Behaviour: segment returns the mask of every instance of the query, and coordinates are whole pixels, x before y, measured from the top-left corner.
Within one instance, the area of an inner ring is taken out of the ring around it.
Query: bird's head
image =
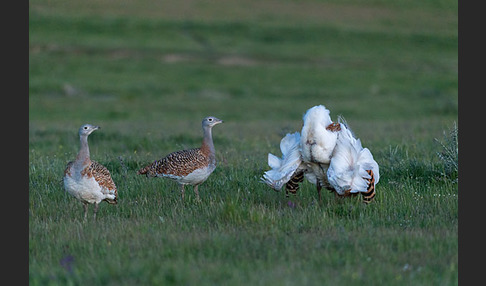
[[[214,127],[212,126],[216,125],[220,123],[223,123],[223,120],[217,118],[213,116],[209,116],[205,118],[204,118],[202,122],[202,126],[203,128],[208,127]]]
[[[87,136],[93,132],[94,131],[100,128],[101,127],[89,124],[83,124],[79,129],[79,135],[82,136]]]

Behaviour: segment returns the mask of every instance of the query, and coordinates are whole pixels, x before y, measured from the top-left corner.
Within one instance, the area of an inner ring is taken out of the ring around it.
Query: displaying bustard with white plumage
[[[299,188],[299,184],[303,182],[304,178],[316,186],[319,200],[321,200],[321,189],[324,187],[340,196],[349,196],[353,194],[362,193],[364,202],[369,203],[375,196],[375,186],[379,179],[379,167],[368,149],[361,146],[360,140],[355,138],[343,118],[339,116],[338,123],[332,122],[328,110],[322,104],[308,109],[303,118],[304,122],[302,133],[296,132],[285,136],[281,141],[282,159],[272,154],[268,154],[268,164],[272,169],[265,172],[261,180],[278,192],[285,184],[286,196],[290,193],[296,193]]]
[[[99,163],[90,159],[90,155],[88,143],[88,136],[94,131],[101,128],[90,124],[84,124],[79,128],[80,148],[75,160],[68,163],[65,169],[63,180],[65,190],[70,194],[83,203],[84,209],[84,219],[87,219],[88,205],[94,203],[94,217],[96,220],[96,216],[100,202],[105,201],[111,204],[117,204],[117,189],[108,169]]]
[[[201,147],[197,148],[178,151],[169,154],[163,158],[152,163],[140,169],[136,174],[144,174],[148,177],[162,177],[174,180],[181,186],[181,196],[184,201],[184,185],[193,185],[196,196],[198,200],[200,199],[198,191],[198,186],[204,182],[216,168],[216,161],[215,150],[212,137],[212,127],[224,121],[212,116],[203,119],[202,123],[203,135],[203,139]]]

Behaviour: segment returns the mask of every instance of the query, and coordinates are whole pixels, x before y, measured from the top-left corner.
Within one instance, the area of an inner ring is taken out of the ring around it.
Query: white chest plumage
[[[64,178],[64,186],[66,191],[78,199],[83,202],[94,203],[100,203],[105,197],[100,186],[94,177],[82,176],[80,172],[76,172],[73,167],[72,170],[71,175],[66,175]]]

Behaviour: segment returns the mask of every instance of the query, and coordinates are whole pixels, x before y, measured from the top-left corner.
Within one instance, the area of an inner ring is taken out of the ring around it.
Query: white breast
[[[65,189],[68,193],[72,195],[82,202],[95,203],[100,203],[106,196],[102,193],[101,188],[93,177],[89,178],[86,176],[72,176],[66,175],[64,178],[64,185]]]

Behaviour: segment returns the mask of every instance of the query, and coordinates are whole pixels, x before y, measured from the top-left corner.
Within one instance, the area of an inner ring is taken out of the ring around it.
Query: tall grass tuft
[[[437,152],[438,157],[440,158],[443,163],[444,167],[444,175],[452,180],[457,181],[458,171],[458,127],[455,121],[453,126],[447,134],[444,130],[444,141],[440,141],[439,139],[435,138],[435,140],[442,148],[441,152]]]

